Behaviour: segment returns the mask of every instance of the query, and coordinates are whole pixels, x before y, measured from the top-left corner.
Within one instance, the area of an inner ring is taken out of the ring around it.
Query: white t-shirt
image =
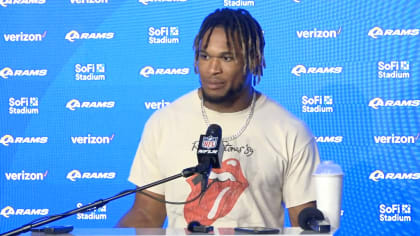
[[[319,162],[318,150],[314,138],[304,124],[281,106],[272,100],[263,95],[257,99],[252,119],[243,134],[235,140],[224,143],[223,165],[221,169],[213,169],[209,182],[210,186],[202,198],[185,205],[166,205],[169,227],[186,227],[189,222],[198,220],[201,224],[221,227],[252,226],[282,227],[284,220],[284,210],[282,203],[288,208],[316,200],[311,176]],[[196,152],[200,135],[205,133],[207,129],[202,117],[198,92],[194,90],[162,109],[155,112],[148,121],[132,165],[129,181],[140,186],[180,173],[183,169],[198,165]],[[200,194],[201,186],[195,175],[186,179],[180,178],[152,188],[148,190],[165,196],[166,201],[184,202]],[[235,113],[220,113],[205,108],[210,122],[222,127],[222,137],[232,136],[243,126],[249,113],[249,108]]]

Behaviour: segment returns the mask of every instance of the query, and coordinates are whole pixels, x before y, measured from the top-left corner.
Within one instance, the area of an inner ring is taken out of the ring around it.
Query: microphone
[[[317,208],[309,207],[304,209],[299,213],[298,219],[299,225],[302,229],[307,230],[311,230],[316,232],[323,233],[330,232],[331,226],[330,228],[330,223],[324,217],[323,213],[319,210]]]
[[[212,168],[220,168],[221,166],[222,158],[224,149],[222,142],[222,131],[220,126],[216,124],[211,124],[208,128],[205,135],[200,135],[199,145],[198,147],[197,154],[198,164],[197,168],[198,172],[202,175],[201,186],[201,191],[204,192],[207,188],[208,178]]]
[[[209,232],[214,230],[213,226],[209,226],[201,225],[200,222],[197,221],[193,221],[189,223],[187,228],[190,232],[197,233],[209,233]]]

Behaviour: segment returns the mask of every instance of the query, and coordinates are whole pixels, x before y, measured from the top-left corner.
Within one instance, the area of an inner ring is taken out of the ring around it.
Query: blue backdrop
[[[342,166],[345,173],[342,212],[341,233],[355,235],[398,234],[413,235],[420,227],[420,140],[420,58],[420,1],[399,0],[381,1],[372,0],[360,1],[258,0],[252,1],[137,0],[34,0],[28,1],[0,0],[0,232],[4,232],[45,215],[60,213],[133,187],[127,180],[130,166],[146,120],[154,111],[163,107],[181,95],[199,86],[198,77],[193,70],[193,40],[204,17],[217,8],[225,7],[241,7],[247,9],[260,22],[265,34],[267,67],[258,89],[285,106],[308,124],[317,138],[322,160],[333,160]],[[77,227],[112,227],[129,208],[133,200],[131,196],[111,203],[97,211],[70,217],[56,224],[71,224]]]

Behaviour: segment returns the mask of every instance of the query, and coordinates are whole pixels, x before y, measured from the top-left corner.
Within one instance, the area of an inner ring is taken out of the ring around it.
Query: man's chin
[[[202,93],[204,100],[204,101],[216,104],[219,104],[227,101],[229,98],[230,97],[229,94],[218,95],[214,94],[210,94],[206,93],[202,88]]]

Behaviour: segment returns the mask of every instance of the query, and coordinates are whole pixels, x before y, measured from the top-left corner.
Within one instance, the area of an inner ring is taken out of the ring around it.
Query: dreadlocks
[[[236,57],[235,47],[230,42],[238,42],[241,48],[244,61],[244,66],[243,70],[245,74],[248,69],[253,74],[253,86],[259,83],[263,74],[263,67],[265,67],[264,52],[264,47],[265,43],[262,30],[258,22],[252,17],[248,11],[241,9],[234,10],[232,9],[224,8],[222,9],[218,9],[213,13],[212,13],[205,18],[196,37],[195,37],[193,49],[195,50],[195,57],[194,64],[197,65],[198,61],[200,47],[200,43],[204,43],[203,48],[207,48],[210,37],[215,27],[223,27],[227,38],[228,48],[233,49],[233,53]],[[203,40],[205,33],[209,31],[207,38]],[[194,70],[197,72],[196,65]]]

